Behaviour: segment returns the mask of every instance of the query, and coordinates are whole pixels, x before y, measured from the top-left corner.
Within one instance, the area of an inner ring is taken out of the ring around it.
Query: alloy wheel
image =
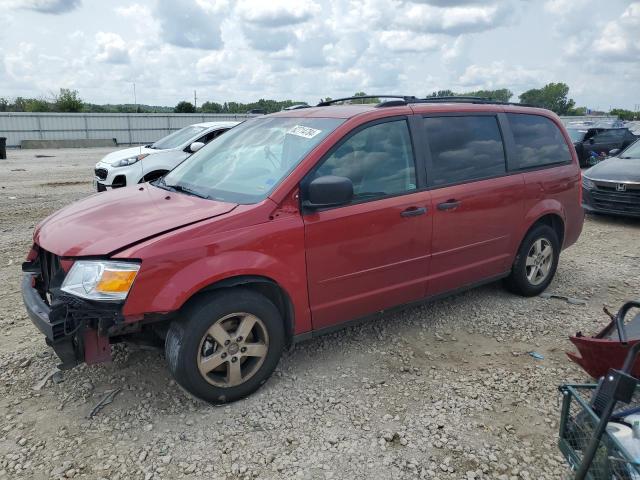
[[[215,386],[226,388],[239,385],[247,381],[259,370],[267,355],[269,347],[269,340],[265,324],[256,316],[248,313],[239,312],[227,315],[215,321],[209,328],[201,340],[198,352],[197,365],[201,374],[206,381]]]
[[[539,285],[546,280],[552,267],[554,258],[553,253],[553,248],[550,242],[545,238],[538,238],[532,245],[527,255],[525,266],[527,279],[531,285]]]

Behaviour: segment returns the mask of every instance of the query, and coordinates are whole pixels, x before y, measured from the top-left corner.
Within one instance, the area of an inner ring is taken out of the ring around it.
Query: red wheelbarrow
[[[596,335],[592,337],[586,337],[580,331],[569,339],[576,347],[579,353],[567,352],[567,356],[594,378],[599,378],[606,374],[609,369],[621,369],[632,346],[640,341],[640,312],[630,321],[625,324],[625,317],[631,308],[640,308],[640,301],[629,301],[623,305],[616,315],[612,315],[605,308],[605,312],[611,317],[610,323]],[[640,360],[636,360],[630,372],[633,377],[640,378]]]

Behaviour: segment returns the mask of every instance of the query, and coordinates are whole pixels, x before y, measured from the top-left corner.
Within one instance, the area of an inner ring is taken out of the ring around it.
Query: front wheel
[[[526,236],[519,249],[510,274],[505,281],[506,286],[513,292],[523,296],[535,296],[544,291],[552,281],[556,271],[560,252],[560,244],[556,233],[549,225],[538,225],[531,229]]]
[[[249,395],[265,383],[275,368],[281,355],[285,341],[283,321],[279,311],[271,301],[262,295],[246,289],[231,289],[218,292],[197,299],[185,309],[183,319],[172,322],[165,341],[165,350],[169,369],[178,383],[193,395],[211,403],[224,403],[234,401]]]

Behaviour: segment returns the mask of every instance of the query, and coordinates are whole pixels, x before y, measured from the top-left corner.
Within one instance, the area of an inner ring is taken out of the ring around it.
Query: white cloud
[[[221,36],[220,27],[222,16],[210,8],[203,7],[201,2],[195,2],[191,0],[158,0],[155,14],[160,24],[161,34],[165,41],[178,47],[211,50],[219,49],[223,46]]]
[[[593,43],[593,50],[601,57],[619,61],[630,62],[640,62],[640,2],[634,2],[628,6],[622,14],[619,19],[607,23],[602,31]]]
[[[512,88],[527,89],[539,85],[544,85],[548,80],[548,73],[535,69],[528,69],[520,65],[509,65],[501,61],[495,61],[488,65],[469,65],[457,81],[462,86],[474,89],[487,88],[491,89],[496,88],[501,88],[508,86]]]
[[[264,27],[280,27],[302,23],[310,20],[313,16],[321,11],[320,6],[311,0],[297,0],[294,2],[287,0],[243,0],[237,4],[237,11],[243,20],[252,24]]]
[[[95,37],[97,48],[96,60],[112,64],[126,64],[130,62],[129,50],[126,43],[121,36],[115,33],[105,32],[97,32]]]
[[[18,8],[31,10],[47,14],[61,14],[69,12],[81,6],[82,0],[4,0],[8,3],[4,5],[10,8]]]
[[[431,51],[437,49],[443,41],[434,35],[416,33],[416,32],[396,30],[382,31],[377,39],[382,46],[393,52],[413,52],[417,53]]]
[[[421,4],[408,4],[407,8],[398,19],[397,23],[415,31],[430,33],[445,33],[455,35],[463,33],[478,32],[489,30],[499,26],[505,19],[509,11],[508,4],[501,3],[500,4],[461,6],[457,6],[449,8],[444,8]]]

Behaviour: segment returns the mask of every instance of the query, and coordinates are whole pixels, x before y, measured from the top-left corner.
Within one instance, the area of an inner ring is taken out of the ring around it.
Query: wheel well
[[[208,292],[224,289],[237,288],[243,288],[252,290],[266,297],[273,302],[280,312],[285,323],[285,331],[287,339],[287,343],[290,344],[293,338],[294,326],[294,312],[292,303],[288,295],[280,285],[270,278],[258,276],[240,276],[229,278],[219,281],[204,288],[194,295],[192,298]]]
[[[564,223],[562,219],[559,215],[555,214],[548,214],[539,218],[531,227],[532,228],[538,225],[542,224],[547,225],[554,229],[558,237],[560,245],[562,248],[564,237]]]

